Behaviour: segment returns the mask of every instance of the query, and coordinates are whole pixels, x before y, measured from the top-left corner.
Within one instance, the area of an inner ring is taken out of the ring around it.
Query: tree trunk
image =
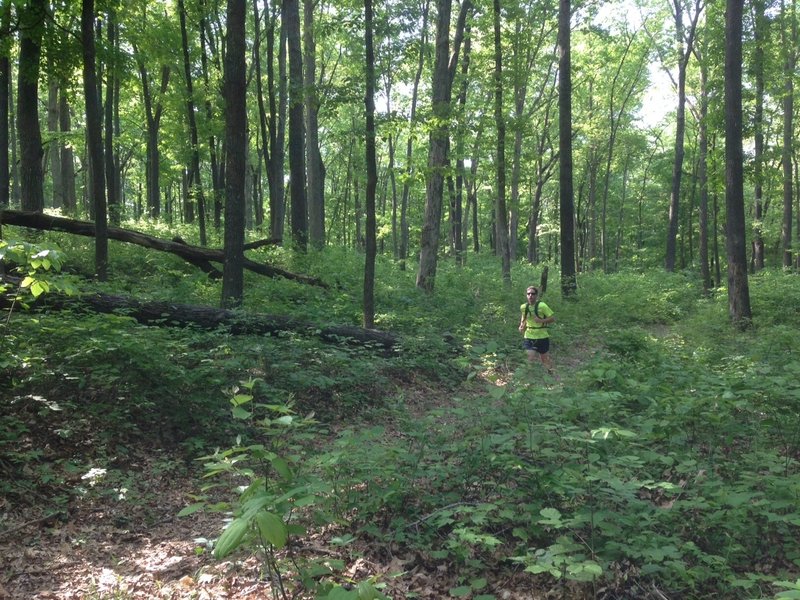
[[[267,48],[267,70],[269,109],[269,139],[270,161],[269,168],[270,202],[270,227],[271,237],[282,240],[284,231],[285,209],[284,180],[283,174],[284,166],[284,140],[286,105],[286,47],[285,40],[286,30],[283,26],[279,33],[278,57],[279,75],[277,83],[275,78],[274,67],[275,30],[277,19],[277,14],[273,14],[270,18],[266,28]],[[279,92],[276,99],[276,88]]]
[[[77,212],[77,201],[75,185],[75,169],[73,149],[70,145],[64,145],[61,149],[61,174],[63,189],[62,195],[64,212],[68,215],[75,215]],[[60,96],[59,101],[59,127],[62,134],[69,134],[71,131],[71,110],[68,102],[66,90],[62,84],[59,91]]]
[[[501,270],[504,283],[510,287],[511,283],[511,272],[508,225],[508,215],[506,205],[506,184],[505,135],[506,131],[505,116],[503,108],[502,52],[501,45],[501,13],[500,0],[494,0],[493,4],[494,30],[494,54],[495,68],[494,72],[495,100],[495,121],[497,130],[496,193],[496,233],[498,242],[497,246],[502,265]]]
[[[217,147],[217,139],[214,133],[210,133],[208,138],[210,166],[211,170],[214,222],[214,227],[217,232],[220,228],[223,208],[222,198],[224,194],[224,166],[219,159]],[[208,62],[207,54],[211,36],[208,27],[207,19],[204,15],[200,21],[201,57],[201,64],[206,96],[205,107],[207,122],[213,122],[214,116],[211,99],[214,95],[209,81]]]
[[[743,0],[727,0],[726,5],[725,50],[725,112],[726,204],[727,217],[726,224],[726,245],[728,264],[728,290],[729,314],[732,321],[738,328],[746,328],[750,325],[751,315],[748,283],[745,236],[744,189],[742,137],[742,14]]]
[[[373,43],[373,11],[372,0],[364,0],[365,18],[365,46],[366,62],[365,66],[366,84],[365,102],[366,114],[366,127],[365,136],[367,181],[366,186],[366,243],[363,300],[363,324],[365,328],[372,328],[374,324],[375,307],[374,303],[375,263],[377,250],[376,241],[376,194],[377,178],[375,128],[375,63]]]
[[[48,155],[52,185],[52,207],[59,209],[64,208],[63,193],[64,188],[61,173],[61,157],[62,145],[58,136],[59,124],[59,95],[61,86],[53,74],[49,75],[48,90],[47,113],[47,126],[50,139],[48,146]],[[52,69],[52,59],[48,58],[49,65]]]
[[[348,345],[372,349],[391,356],[401,341],[393,333],[351,326],[325,326],[280,315],[244,314],[240,311],[168,302],[143,302],[133,298],[96,293],[77,296],[54,294],[43,295],[32,307],[50,310],[66,308],[89,308],[96,312],[106,314],[122,314],[146,325],[162,327],[196,327],[212,330],[223,328],[233,335],[277,335],[284,332],[294,332],[319,338],[327,343]],[[0,295],[0,307],[5,308],[11,303],[7,298]],[[10,282],[19,283],[9,278],[5,279]]]
[[[256,97],[258,105],[259,129],[261,136],[261,150],[260,154],[263,161],[270,190],[272,190],[272,174],[270,170],[269,139],[269,135],[267,125],[267,117],[263,91],[261,57],[261,14],[258,8],[258,0],[253,0],[253,16],[255,37],[253,51],[256,88]],[[261,210],[256,212],[261,219],[258,223],[258,227],[261,228],[263,224],[263,200],[260,199]]]
[[[708,195],[708,169],[707,165],[708,155],[708,128],[707,124],[708,102],[708,91],[707,87],[708,67],[705,61],[700,61],[701,71],[699,134],[699,174],[700,196],[699,216],[700,244],[699,252],[700,256],[701,275],[703,282],[704,290],[709,291],[712,285],[709,256]]]
[[[428,171],[425,209],[420,246],[420,258],[416,284],[418,288],[428,293],[433,293],[437,265],[444,185],[444,172],[448,166],[449,130],[448,124],[451,110],[451,97],[453,78],[463,36],[467,16],[471,9],[470,0],[463,0],[456,28],[452,57],[449,57],[451,0],[437,0],[437,24],[435,60],[432,84],[432,110],[434,121],[429,138]]]
[[[325,244],[325,210],[324,193],[325,171],[319,147],[318,130],[318,115],[320,103],[316,82],[316,44],[314,34],[314,21],[313,16],[316,0],[303,0],[304,14],[303,38],[304,44],[304,78],[306,125],[306,149],[307,171],[308,239],[314,249],[322,249]]]
[[[465,173],[464,148],[464,139],[466,135],[466,111],[467,93],[469,86],[469,71],[471,56],[471,24],[467,24],[465,34],[464,51],[461,63],[461,88],[457,99],[459,119],[456,143],[456,175],[454,199],[453,224],[453,246],[456,264],[463,265],[465,261],[465,237],[462,233],[465,227],[463,219],[463,196]]]
[[[10,196],[9,129],[11,64],[8,53],[10,49],[11,36],[3,36],[0,40],[0,209],[8,208],[10,203]],[[11,9],[11,2],[5,2],[0,9],[0,27],[3,31],[7,31],[10,25]]]
[[[114,11],[110,10],[107,16],[108,46],[109,57],[106,67],[106,89],[104,113],[105,117],[104,156],[105,162],[104,166],[107,191],[107,197],[109,220],[112,225],[119,226],[121,218],[121,199],[117,196],[119,174],[116,156],[114,139],[114,114],[116,95],[116,84],[118,67],[116,58],[118,50],[116,37],[117,25]]]
[[[765,4],[763,0],[755,0],[753,4],[754,16],[754,24],[753,35],[755,43],[753,64],[755,81],[754,145],[754,183],[753,228],[753,252],[752,257],[753,271],[758,271],[764,268],[764,244],[762,232],[763,228],[763,216],[764,146],[764,105],[765,65],[764,36],[766,24],[765,19]]]
[[[303,252],[307,250],[308,230],[307,198],[305,189],[306,179],[304,113],[303,72],[303,63],[300,34],[299,0],[283,0],[285,12],[289,63],[289,152],[291,207],[291,221],[292,240],[296,250]]]
[[[574,297],[577,292],[577,279],[575,270],[574,213],[572,143],[572,129],[571,74],[570,31],[571,11],[570,0],[559,0],[558,33],[559,57],[559,155],[560,159],[559,172],[560,200],[561,283],[562,297]]]
[[[424,0],[422,19],[422,24],[420,31],[419,50],[411,97],[411,106],[408,124],[409,129],[406,143],[405,174],[401,198],[400,215],[400,238],[399,257],[401,270],[405,270],[408,253],[409,234],[408,213],[411,180],[411,176],[413,172],[412,153],[418,96],[419,85],[424,64],[425,50],[427,43],[427,35],[430,0]]]
[[[162,66],[160,86],[157,98],[154,105],[153,93],[151,87],[150,77],[142,56],[137,46],[133,44],[133,53],[138,66],[142,87],[142,96],[145,110],[146,128],[146,153],[145,170],[147,206],[147,213],[150,218],[159,219],[161,214],[160,185],[160,159],[159,136],[160,123],[163,107],[161,99],[166,91],[170,76],[170,67],[166,65]]]
[[[103,153],[101,129],[102,120],[99,102],[99,91],[96,73],[94,27],[94,0],[83,0],[81,19],[83,58],[83,76],[86,116],[87,142],[91,174],[89,190],[91,203],[94,210],[95,232],[95,266],[97,278],[102,281],[107,280],[108,253],[108,234],[107,211],[103,170]]]
[[[17,126],[21,153],[20,172],[21,205],[23,210],[36,211],[43,211],[44,206],[42,161],[43,153],[38,107],[39,103],[38,85],[40,66],[41,46],[46,8],[45,0],[29,0],[20,13],[20,47],[19,56]]]
[[[793,84],[797,38],[797,25],[794,10],[790,13],[791,23],[791,32],[788,36],[785,31],[786,25],[782,26],[783,50],[785,52],[784,63],[783,127],[783,146],[781,159],[783,170],[783,214],[781,234],[781,245],[783,252],[783,266],[788,268],[793,265],[792,252],[792,225],[793,191],[792,171],[793,131]],[[788,21],[784,2],[781,2],[784,22]]]
[[[198,134],[196,122],[194,101],[193,82],[191,74],[191,64],[188,47],[188,38],[186,22],[186,13],[184,0],[178,0],[178,5],[181,29],[184,71],[186,86],[186,98],[188,122],[190,131],[192,151],[192,167],[189,180],[190,201],[196,200],[200,239],[201,245],[207,245],[206,230],[206,219],[205,200],[201,180]]]
[[[675,148],[674,152],[667,238],[665,262],[665,269],[670,272],[674,271],[676,261],[677,239],[679,219],[680,193],[684,155],[685,135],[685,128],[686,82],[688,63],[692,53],[693,42],[700,14],[702,10],[702,0],[695,0],[692,22],[687,31],[684,27],[682,0],[673,0],[674,16],[676,27],[676,40],[679,48],[678,77],[677,87],[678,91],[678,102],[676,118]]]
[[[243,291],[245,184],[247,161],[246,65],[245,61],[246,41],[246,0],[227,0],[227,49],[225,57],[224,89],[226,122],[226,176],[224,264],[222,294],[222,307],[231,308],[241,305],[243,298]]]

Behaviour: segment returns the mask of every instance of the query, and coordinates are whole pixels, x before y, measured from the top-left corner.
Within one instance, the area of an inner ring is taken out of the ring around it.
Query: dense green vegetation
[[[416,597],[422,590],[393,593],[392,578],[346,578],[344,566],[360,552],[383,547],[432,571],[446,569],[440,597],[499,598],[510,575],[537,590],[560,590],[561,597],[634,598],[787,598],[800,596],[800,470],[800,366],[790,358],[800,352],[800,280],[780,271],[763,270],[751,278],[755,327],[741,334],[729,327],[725,291],[704,295],[696,274],[627,270],[611,275],[582,274],[577,300],[562,300],[556,284],[544,296],[557,314],[553,352],[563,382],[559,386],[525,363],[516,328],[525,285],[538,281],[540,269],[516,263],[511,290],[499,284],[495,259],[472,255],[464,267],[441,263],[435,298],[415,290],[413,269],[401,272],[390,260],[377,261],[376,324],[403,336],[403,347],[394,357],[295,335],[259,337],[167,327],[144,327],[125,316],[15,308],[4,315],[0,372],[2,411],[0,418],[0,494],[13,505],[41,504],[65,510],[86,494],[115,496],[124,487],[130,506],[142,501],[142,483],[129,459],[144,449],[168,468],[196,472],[197,486],[186,491],[185,516],[201,510],[228,513],[234,519],[225,531],[206,532],[217,557],[257,553],[276,586],[322,598]],[[363,257],[347,250],[331,248],[299,257],[278,249],[258,250],[278,265],[320,276],[335,287],[327,291],[247,274],[246,311],[296,315],[323,324],[358,324]],[[138,248],[115,246],[107,291],[214,305],[218,289],[177,258],[151,255]],[[54,233],[27,251],[57,247],[65,269],[74,272],[91,263],[91,247]],[[290,560],[292,543],[324,531],[338,555]],[[75,284],[67,276],[44,270],[40,253],[37,266],[45,295]],[[94,469],[105,469],[105,476],[89,487]]]

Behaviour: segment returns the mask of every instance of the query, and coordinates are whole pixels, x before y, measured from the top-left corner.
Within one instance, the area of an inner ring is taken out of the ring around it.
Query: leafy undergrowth
[[[562,382],[549,379],[536,365],[523,365],[516,328],[518,303],[497,287],[488,271],[471,278],[445,271],[437,284],[452,285],[434,301],[386,285],[387,312],[379,317],[404,335],[403,350],[391,358],[293,335],[265,338],[138,325],[126,317],[64,313],[13,316],[0,357],[0,562],[0,596],[14,598],[281,598],[342,600],[464,598],[468,600],[565,599],[791,598],[800,595],[800,366],[786,359],[799,352],[800,294],[796,277],[767,272],[752,280],[756,326],[743,334],[728,326],[724,294],[704,298],[692,277],[627,273],[582,279],[579,301],[564,301],[551,289],[546,298],[558,314],[553,347]],[[289,285],[263,297],[305,313],[328,314],[352,323],[353,301],[344,294],[308,300]]]
[[[97,423],[66,417],[58,405],[37,395],[14,400],[14,417],[19,426],[19,454],[28,453],[29,466],[2,461],[6,490],[0,505],[2,516],[0,535],[0,598],[257,598],[280,597],[275,590],[275,579],[264,572],[264,560],[246,551],[218,561],[209,549],[227,522],[225,514],[198,510],[184,516],[177,516],[201,494],[202,471],[194,461],[182,460],[185,450],[159,447],[163,440],[138,433],[111,440],[96,437]],[[280,552],[281,578],[288,598],[318,598],[311,585],[302,585],[298,568],[301,564],[306,576],[312,564],[318,577],[334,581],[355,590],[359,582],[376,581],[384,595],[393,598],[443,598],[463,588],[461,570],[448,559],[432,557],[399,541],[388,541],[369,534],[354,538],[351,523],[332,521],[292,541]],[[509,600],[538,597],[552,586],[521,573],[522,569],[500,569],[495,573],[472,578],[473,586],[490,587]],[[450,392],[421,381],[407,388],[406,403],[415,417],[424,420],[426,413],[453,409]],[[390,425],[384,431],[388,443],[394,443],[405,434]],[[362,494],[375,482],[363,481],[348,493]],[[224,503],[224,494],[217,492],[210,497]],[[84,428],[64,436],[65,428]],[[36,489],[28,486],[38,479]]]

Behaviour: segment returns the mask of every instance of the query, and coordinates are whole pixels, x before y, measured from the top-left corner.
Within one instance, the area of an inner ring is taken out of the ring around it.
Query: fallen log
[[[386,355],[393,353],[399,347],[399,339],[393,333],[353,326],[324,326],[291,317],[253,313],[196,305],[158,301],[143,301],[130,297],[97,293],[69,296],[57,293],[50,293],[39,297],[35,302],[27,302],[32,310],[56,310],[69,309],[107,314],[118,314],[130,317],[143,325],[171,327],[195,327],[206,330],[223,329],[232,334],[273,335],[289,332],[318,337],[328,343],[346,344],[372,348]],[[10,308],[13,299],[13,294],[0,296],[0,306],[5,310]],[[18,286],[20,279],[5,275],[2,280]]]
[[[224,251],[206,248],[173,241],[165,240],[136,231],[117,227],[108,227],[108,237],[111,239],[177,255],[195,266],[211,262],[224,263]],[[95,237],[95,223],[50,215],[44,213],[8,210],[0,211],[0,224],[26,227],[41,230],[61,231],[72,234]],[[270,277],[280,277],[311,285],[327,288],[327,284],[320,279],[294,273],[275,267],[256,262],[245,257],[243,263],[245,269]]]

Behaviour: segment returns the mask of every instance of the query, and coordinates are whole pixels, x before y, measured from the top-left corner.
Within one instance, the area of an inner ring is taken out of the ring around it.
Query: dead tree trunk
[[[194,246],[179,242],[165,240],[127,229],[112,227],[108,227],[108,238],[138,245],[151,249],[172,253],[195,265],[211,262],[224,263],[224,251]],[[20,226],[44,230],[62,231],[73,234],[93,237],[95,233],[95,223],[52,216],[47,214],[10,210],[0,211],[0,223],[7,225]],[[289,272],[276,267],[267,265],[245,258],[244,268],[256,273],[270,277],[279,277],[325,288],[327,284],[319,279]]]

